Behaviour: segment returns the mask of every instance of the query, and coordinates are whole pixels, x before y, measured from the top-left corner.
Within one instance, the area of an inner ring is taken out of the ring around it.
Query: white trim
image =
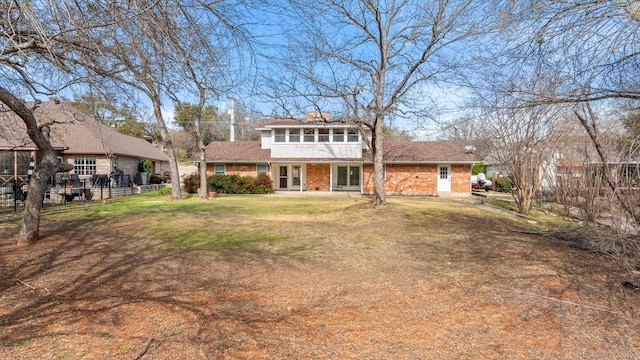
[[[215,163],[214,166],[214,175],[217,174],[227,175],[226,174],[226,163]],[[218,166],[222,166],[223,168],[224,169],[222,173],[219,173],[216,168]]]

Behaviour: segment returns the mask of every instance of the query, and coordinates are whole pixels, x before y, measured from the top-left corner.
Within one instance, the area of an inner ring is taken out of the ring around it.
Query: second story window
[[[275,133],[274,142],[285,142],[286,134],[286,129],[275,129]]]
[[[321,128],[320,128],[318,130],[318,142],[329,142],[329,129]]]
[[[304,142],[313,142],[315,141],[314,136],[314,129],[304,129]]]
[[[300,142],[300,129],[289,129],[289,142]]]
[[[344,142],[344,129],[333,129],[333,142],[337,142],[340,143]]]
[[[358,142],[358,131],[354,129],[349,129],[348,132],[347,137],[347,141],[350,142]]]

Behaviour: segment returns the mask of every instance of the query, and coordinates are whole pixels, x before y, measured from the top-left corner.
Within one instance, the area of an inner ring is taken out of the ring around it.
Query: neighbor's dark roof
[[[408,163],[474,163],[474,155],[465,151],[465,142],[445,142],[385,142],[383,149],[385,162]],[[372,162],[371,152],[364,149],[362,158],[328,158],[324,159],[291,157],[287,158],[271,158],[271,149],[262,149],[260,141],[240,141],[236,142],[212,142],[206,148],[206,162],[295,162],[317,163],[324,162]],[[197,161],[198,153],[190,160]]]
[[[143,139],[123,134],[100,123],[93,118],[83,113],[64,102],[58,102],[48,101],[41,104],[35,109],[34,114],[39,124],[50,122],[56,122],[51,126],[50,139],[53,146],[59,149],[65,149],[64,154],[103,155],[117,155],[163,161],[168,161],[168,157],[158,148]],[[6,113],[0,116],[0,123],[10,125],[13,133],[9,136],[4,132],[0,133],[0,148],[15,148],[20,144],[27,149],[33,149],[34,145],[27,135],[24,123],[13,113]]]

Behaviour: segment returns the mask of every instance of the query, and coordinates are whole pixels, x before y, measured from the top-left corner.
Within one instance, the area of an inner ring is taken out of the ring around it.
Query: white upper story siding
[[[332,125],[320,126],[311,124],[304,126],[275,126],[262,129],[262,149],[271,149],[271,157],[276,158],[300,158],[319,159],[361,158],[364,144],[358,131],[345,125]]]

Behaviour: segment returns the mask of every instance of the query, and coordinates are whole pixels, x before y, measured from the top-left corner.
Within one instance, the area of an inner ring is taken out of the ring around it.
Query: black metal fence
[[[43,202],[43,206],[50,206],[75,202],[79,202],[108,199],[115,197],[130,195],[141,192],[158,189],[166,185],[133,186],[129,178],[124,176],[118,177],[111,175],[95,175],[90,179],[78,179],[77,175],[61,174],[57,174],[54,184],[49,186],[44,196]],[[0,187],[0,212],[9,212],[22,210],[28,193],[28,186],[26,181],[22,181],[10,180]]]

